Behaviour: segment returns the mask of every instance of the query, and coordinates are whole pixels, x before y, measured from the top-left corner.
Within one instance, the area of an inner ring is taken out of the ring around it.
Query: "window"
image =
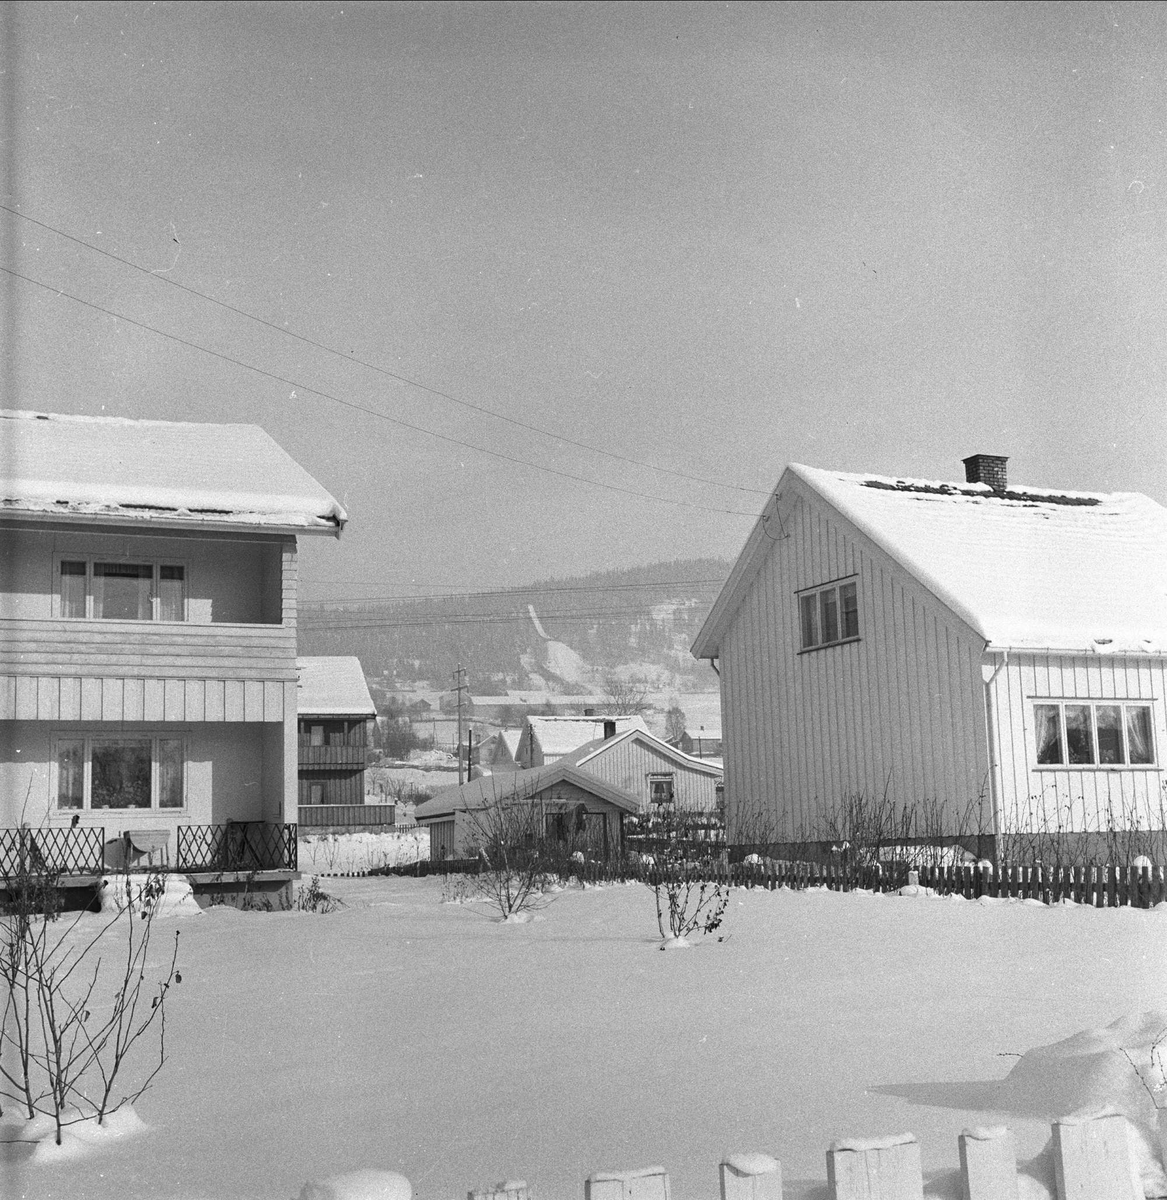
[[[165,563],[60,559],[58,565],[59,578],[58,597],[60,617],[81,619],[185,621],[185,566]]]
[[[158,735],[108,737],[94,736],[61,737],[56,740],[55,764],[56,770],[55,793],[58,810],[111,809],[143,810],[184,808],[185,802],[185,746],[182,738]]]
[[[856,582],[843,582],[802,593],[799,597],[799,617],[802,649],[807,650],[859,638],[859,614]]]
[[[314,805],[324,805],[324,783],[310,783],[308,788],[309,792],[309,804]]]
[[[658,806],[672,803],[674,799],[674,775],[670,773],[660,773],[648,775],[649,795],[651,803]]]
[[[1066,702],[1038,703],[1034,705],[1036,757],[1038,765],[1100,766],[1151,765],[1155,762],[1151,718],[1151,706],[1147,704],[1119,702]]]
[[[312,747],[322,747],[325,745],[323,724],[312,724],[309,729],[309,745]]]

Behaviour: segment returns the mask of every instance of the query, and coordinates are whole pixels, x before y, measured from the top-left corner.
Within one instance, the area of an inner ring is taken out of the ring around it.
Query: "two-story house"
[[[197,887],[284,887],[296,868],[297,754],[296,598],[298,537],[314,534],[338,536],[347,517],[338,502],[256,426],[175,423],[3,411],[0,422],[0,875],[11,874],[17,859],[43,862],[80,881],[109,867],[151,860],[188,873]]]
[[[354,656],[302,656],[297,659],[299,674],[298,706],[299,806],[365,805],[365,773],[371,740],[370,729],[376,718],[376,708],[370,694],[359,659]]]

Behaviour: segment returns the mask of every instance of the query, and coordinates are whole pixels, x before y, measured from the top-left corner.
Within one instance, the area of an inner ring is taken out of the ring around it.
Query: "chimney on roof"
[[[583,716],[588,717],[595,716],[595,709],[591,707],[585,707],[583,711]]]
[[[1007,489],[1007,477],[1006,464],[1009,459],[1005,456],[982,454],[975,454],[962,460],[966,470],[966,482],[987,484],[994,492],[1001,493]]]
[[[605,719],[603,722],[603,739],[607,740],[614,737],[616,732],[616,721],[613,719]]]

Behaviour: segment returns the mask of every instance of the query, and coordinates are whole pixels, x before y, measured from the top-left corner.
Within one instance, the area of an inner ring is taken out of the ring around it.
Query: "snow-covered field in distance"
[[[541,1200],[579,1200],[588,1172],[663,1164],[678,1200],[714,1200],[719,1157],[729,1151],[762,1151],[781,1159],[789,1198],[825,1196],[825,1150],[833,1138],[915,1132],[939,1194],[950,1195],[960,1129],[999,1120],[1015,1130],[1021,1159],[1037,1155],[1049,1136],[1049,1121],[1082,1102],[1081,1071],[1045,1073],[998,1088],[1022,1052],[1167,1004],[1167,913],[914,898],[756,891],[735,892],[722,933],[682,953],[660,953],[651,893],[642,884],[564,891],[529,924],[499,925],[479,904],[442,904],[441,878],[322,880],[348,907],[330,915],[214,911],[182,921],[182,980],[168,1007],[169,1064],[137,1107],[147,1130],[76,1160],[0,1167],[0,1192],[30,1200],[296,1200],[307,1182],[369,1167],[403,1173],[420,1200],[453,1200],[494,1179],[525,1178]],[[1125,1067],[1118,1063],[1099,1078],[1121,1086]]]

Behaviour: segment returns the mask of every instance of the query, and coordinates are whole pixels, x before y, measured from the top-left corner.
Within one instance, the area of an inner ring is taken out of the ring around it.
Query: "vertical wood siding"
[[[998,748],[1003,832],[1036,832],[1059,827],[1074,832],[1100,832],[1112,828],[1164,828],[1164,765],[1167,754],[1167,721],[1164,700],[1167,690],[1167,664],[1160,660],[1114,656],[1011,652],[994,685],[994,725]],[[1033,705],[1042,700],[1133,700],[1151,703],[1156,766],[1152,768],[1086,767],[1067,769],[1037,768]]]
[[[624,790],[637,797],[642,808],[647,808],[649,801],[648,777],[649,773],[672,773],[674,780],[674,793],[677,805],[686,809],[708,811],[714,808],[716,801],[715,786],[720,775],[682,764],[632,738],[625,738],[600,751],[595,757],[580,765],[580,769]]]
[[[847,795],[888,796],[903,804],[942,803],[945,832],[992,831],[987,794],[987,756],[981,665],[983,642],[890,558],[813,497],[798,498],[724,635],[721,650],[726,796],[733,836],[739,836],[740,822],[764,825],[766,835],[784,839],[825,836],[824,819]],[[860,640],[801,653],[797,591],[851,576],[858,581]]]

